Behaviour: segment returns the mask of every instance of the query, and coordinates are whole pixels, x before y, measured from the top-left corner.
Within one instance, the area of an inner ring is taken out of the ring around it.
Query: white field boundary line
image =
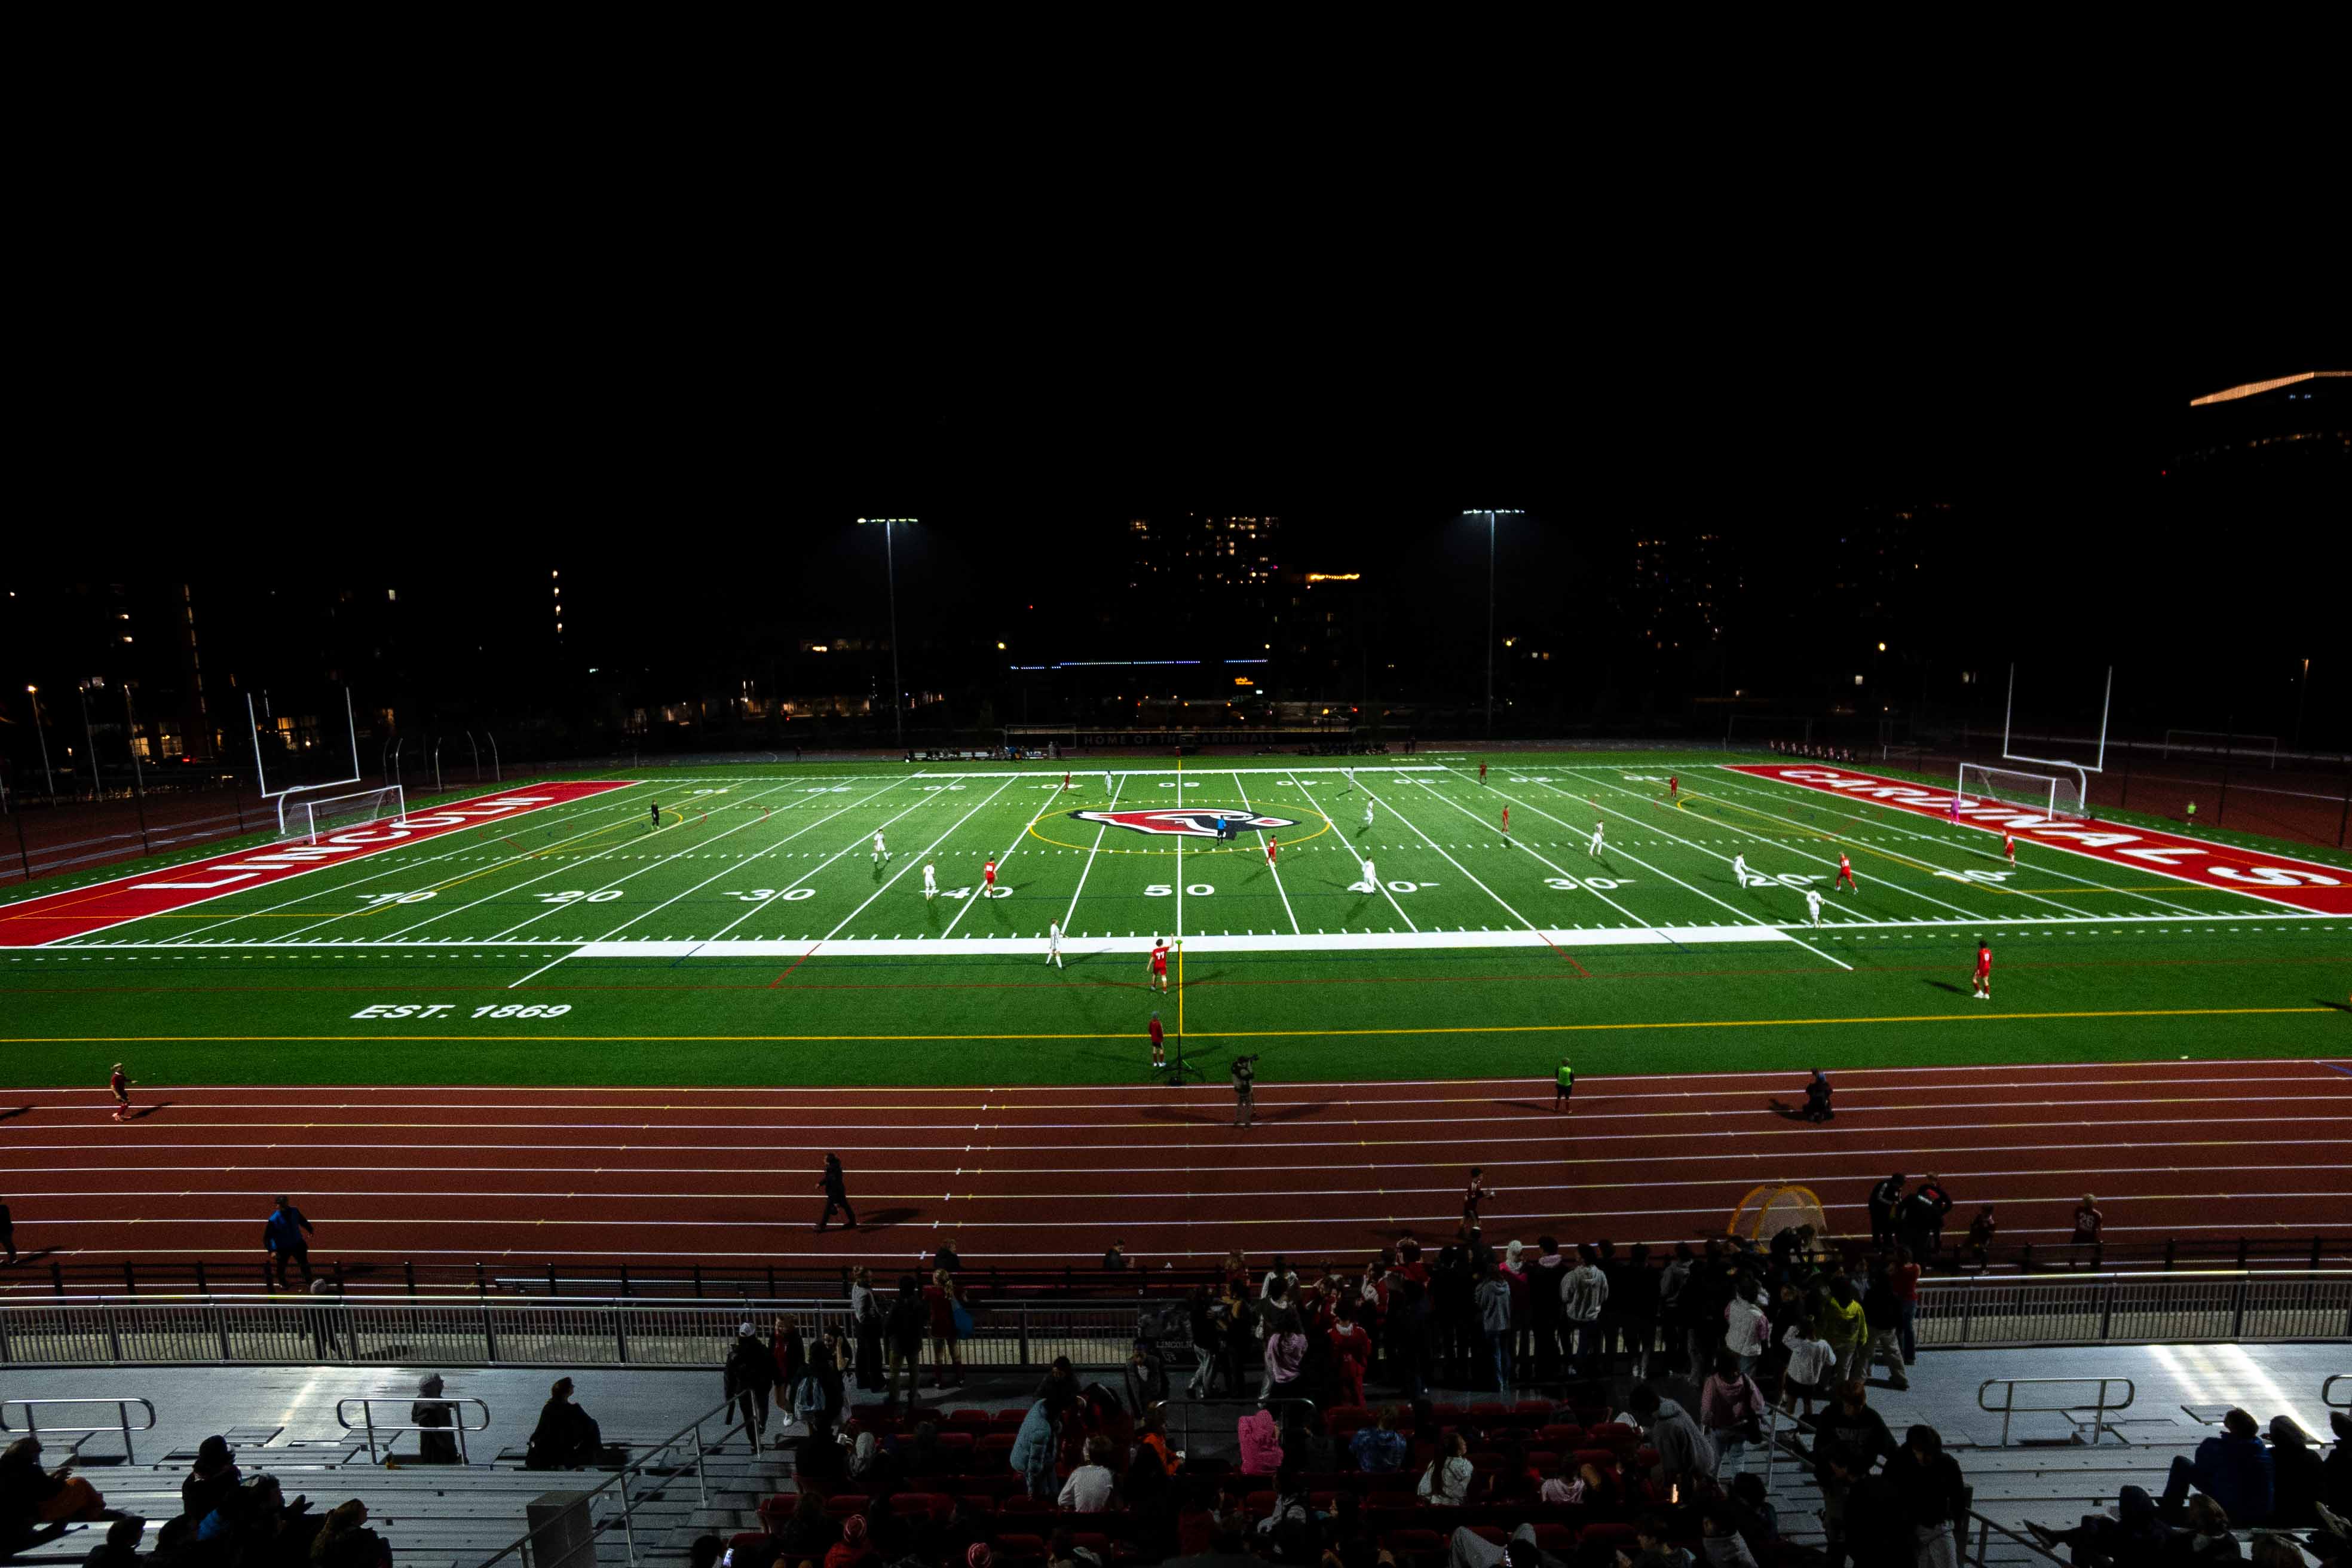
[[[1345,830],[1339,827],[1336,819],[1315,800],[1307,784],[1299,781],[1295,772],[1283,775],[1298,792],[1303,802],[1324,818],[1335,836],[1348,851],[1360,876],[1362,863],[1366,858],[1348,837]],[[1376,883],[1379,890],[1411,932],[1420,934],[1420,928],[1402,908],[1385,883]],[[1310,771],[1331,772],[1328,769]]]
[[[1905,819],[1913,815],[1890,806],[1885,808],[1889,821],[1868,817],[1855,811],[1831,811],[1831,815],[1859,825],[1888,830],[1912,839],[2005,865],[2003,858],[1992,851],[1941,839],[1906,825]],[[1776,795],[1763,785],[1771,782],[1725,770],[1723,778],[1708,781],[1738,794],[1780,804],[1806,799],[1816,793],[1829,797],[1822,804],[1852,806],[1865,804],[1829,792],[1805,791],[1793,796]],[[2051,873],[2082,884],[2087,889],[2142,900],[2168,910],[2189,913],[2187,907],[2163,900],[2147,892],[2107,886],[2059,868],[2050,868]],[[2073,908],[2023,890],[1998,889],[2011,896],[2023,897],[2069,910]],[[2029,847],[2064,849],[2063,846],[2029,840]],[[1990,833],[1996,829],[1973,822],[1962,824],[1974,831]],[[2116,870],[2112,862],[2097,861]]]
[[[675,851],[644,866],[598,883],[588,890],[589,895],[617,889],[629,881],[659,869],[724,838],[760,825],[763,818],[748,817],[714,834],[693,841],[694,847]],[[551,877],[561,874],[569,868],[557,868],[543,875],[509,888],[495,889],[470,902],[449,911],[455,913],[486,903]],[[498,939],[506,937],[573,906],[568,903],[551,903],[497,933]],[[587,858],[578,864],[583,865],[618,852],[627,845],[623,841]],[[772,845],[739,860],[737,868],[773,848]],[[774,792],[771,790],[746,796],[746,800],[756,800]],[[672,830],[655,829],[655,834],[683,828],[686,825],[682,813],[681,820]],[[428,924],[442,917],[436,915],[418,924]],[[666,907],[672,900],[656,906],[656,910]],[[722,871],[715,874],[712,879],[729,873]]]
[[[2151,862],[2143,868],[2203,891],[2216,891],[2230,893],[2270,906],[2301,914],[2314,912],[2285,900],[2274,899],[2241,888],[2222,888],[2190,878],[2158,863]],[[1795,793],[1787,798],[1790,801],[1806,800],[1816,795],[1846,799],[1856,798],[1846,792],[1813,789],[1810,787],[1789,785]],[[2045,847],[2089,859],[2103,866],[2113,867],[2115,863],[2104,860],[2083,850],[2060,843],[2034,839]],[[1718,764],[1718,770],[1734,778],[1749,781],[1750,785],[1778,781],[1764,780],[1758,775],[1738,773],[1728,764]],[[2244,847],[2216,844],[2206,840],[2192,840],[2218,852],[2246,853]],[[2142,829],[2118,824],[2114,830],[2136,833],[2160,832],[2167,837],[2179,837],[2161,829]],[[1938,793],[1934,786],[1906,784],[1906,787],[1921,789],[1932,794]],[[2036,824],[2047,822],[2047,817],[2035,817]],[[1773,815],[1753,807],[1761,815],[1769,816]],[[2285,859],[2300,858],[2293,856],[2280,856]],[[2096,827],[2094,818],[2091,826]]]
[[[885,893],[919,860],[927,859],[932,856],[939,846],[949,838],[976,814],[992,803],[1018,775],[1009,776],[984,798],[971,806],[969,810],[938,836],[917,856],[909,857],[906,864],[894,873],[861,902],[814,946],[805,943],[796,944],[797,949],[813,954],[821,950],[824,945],[837,939],[840,932],[877,899]],[[928,945],[930,940],[927,935],[915,941]],[[974,898],[976,902],[979,895],[976,891]]]
[[[608,940],[640,921],[658,912],[678,900],[724,877],[739,875],[753,861],[774,851],[801,835],[820,826],[846,812],[856,809],[887,793],[897,786],[895,783],[853,802],[845,804],[819,819],[765,847],[751,856],[746,857],[681,890],[654,908],[622,922],[604,934]],[[556,958],[512,982],[507,988],[511,989],[517,988],[558,966],[569,958],[576,955],[576,952],[559,954]],[[853,840],[849,845],[810,869],[786,888],[777,890],[779,894],[789,891],[802,880],[835,862],[862,840]],[[926,804],[924,799],[919,798],[881,825],[887,826]],[[768,907],[772,900],[764,900],[738,917],[738,921],[759,910]],[[642,869],[650,870],[678,858],[673,855]],[[743,826],[748,826],[753,825],[748,820]],[[680,856],[692,851],[679,851]],[[520,924],[531,923],[527,921]]]
[[[1098,824],[1097,838],[1089,850],[1068,908],[1061,923],[1066,935],[1074,922],[1075,912],[1108,826],[1108,821]],[[1122,778],[1110,790],[1108,809],[1116,810],[1118,796],[1126,780]]]
[[[1680,887],[1731,912],[1739,919],[1782,931],[1784,935],[1788,935],[1786,928],[1779,927],[1744,911],[1664,871],[1633,855],[1628,850],[1618,848],[1614,852],[1639,867]],[[1617,908],[1622,908],[1600,891],[1584,886],[1584,879],[1573,876],[1565,868],[1560,867],[1525,844],[1518,846],[1556,872],[1559,877]],[[1480,820],[1469,808],[1442,794],[1433,785],[1423,780],[1413,780],[1433,797],[1454,806],[1475,821]],[[1834,958],[1793,935],[1789,935],[1788,939],[1806,951],[1850,973],[1853,966]],[[1517,804],[1527,810],[1544,816],[1575,836],[1576,830],[1570,824],[1549,813],[1507,795],[1502,795],[1507,804]],[[1677,837],[1668,833],[1669,838]],[[1604,845],[1604,853],[1609,848]]]
[[[392,877],[412,876],[422,869],[454,858],[478,847],[472,843],[463,843],[417,860],[402,859],[395,864],[349,863],[355,868],[368,867],[367,874],[315,887],[256,910],[232,915],[184,932],[181,940],[192,939],[247,919],[276,912],[319,898],[331,897]],[[583,809],[549,817],[548,821],[562,824],[598,815],[606,807],[623,807],[633,812],[638,802],[627,788],[601,796],[592,796],[577,804]],[[557,848],[605,828],[590,826],[535,851],[511,857],[507,864],[520,863],[549,849]],[[397,856],[397,851],[386,851],[388,856]]]
[[[987,900],[989,889],[983,877],[975,887],[972,896],[963,901],[963,907],[957,910],[940,934],[940,940],[944,941],[952,935],[957,925],[974,908]],[[1002,854],[995,857],[995,863],[999,868],[1000,875],[1013,854],[1017,853],[1025,842],[1031,831],[1045,814],[1045,807],[1041,805],[1014,836],[1013,841]],[[974,812],[997,798],[1007,785],[1000,785],[996,791],[973,808]],[[877,889],[875,896],[878,897],[881,889]],[[890,885],[886,882],[885,890]],[[1045,936],[1041,931],[1040,938]]]
[[[1426,844],[1444,858],[1465,877],[1483,890],[1507,913],[1513,918],[1519,921],[1531,931],[1539,931],[1533,922],[1511,906],[1483,881],[1471,873],[1426,834],[1400,811],[1391,801],[1373,795],[1367,786],[1366,793],[1367,796],[1390,811],[1392,816],[1402,823]],[[1636,921],[1639,928],[1644,931],[1663,931],[1654,925],[1595,889],[1586,889],[1601,900]],[[1790,940],[1784,932],[1778,931],[1775,928],[1762,927],[1759,921],[1760,929],[1773,931],[1773,935],[1781,940]],[[1483,821],[1465,808],[1467,807],[1456,807],[1479,823],[1484,826]],[[1674,946],[1672,936],[1665,936],[1664,940]],[[1504,843],[1508,847],[1509,842],[1506,837]],[[1455,804],[1448,801],[1449,805]]]
[[[1097,766],[1076,767],[1065,763],[1044,764],[1026,770],[1013,770],[947,772],[924,771],[911,776],[968,779],[1044,777],[1060,771],[1088,773],[1108,773],[1115,776],[1200,778],[1203,769],[1186,770],[1180,767],[1108,769]],[[1240,766],[1238,770],[1278,779],[1300,773],[1339,774],[1347,770],[1339,766],[1307,768]],[[1357,768],[1358,773],[1376,771],[1398,773],[1445,772],[1444,764],[1390,764],[1380,768]],[[1236,771],[1229,768],[1206,770],[1210,773]]]
[[[1990,916],[1846,922],[1834,936],[1909,930],[2101,927],[2175,927],[2226,925],[2311,930],[2304,921],[2352,923],[2352,916],[2299,911],[2292,920],[2274,914],[2053,916]],[[309,952],[416,948],[474,948],[581,945],[572,938],[441,938],[188,941],[83,942],[46,950],[47,962],[95,952],[171,953],[209,951],[252,952],[288,948]],[[1419,932],[1420,942],[1406,941],[1406,933],[1353,932],[1309,933],[1298,939],[1281,935],[1195,937],[1193,942],[1219,944],[1208,952],[1291,951],[1294,941],[1333,950],[1390,946],[1466,947],[1533,945],[1521,931]],[[1815,928],[1799,921],[1785,926],[1687,926],[1644,928],[1660,932],[1672,931],[1680,943],[1783,940]],[[1651,945],[1663,936],[1644,937],[1639,931],[1588,931],[1546,928],[1547,937],[1559,945]],[[887,940],[907,941],[908,951],[943,952],[938,940],[927,939],[856,939],[860,952],[885,952]],[[991,951],[968,937],[954,945],[959,952]],[[1080,951],[1073,942],[1107,942],[1108,938],[1066,937],[1066,953]],[[1001,949],[1012,952],[1044,952],[1041,946]],[[1033,942],[1038,939],[992,939],[988,942]],[[635,949],[630,948],[606,956],[629,956]],[[26,949],[26,955],[44,955],[45,949]],[[730,940],[729,951],[745,951]]]
[[[544,1188],[339,1187],[336,1197],[388,1200],[464,1198],[594,1203],[610,1199],[695,1202],[742,1199],[792,1203],[801,1197],[797,1181],[786,1189],[719,1185],[715,1190],[658,1185],[638,1189],[597,1184],[590,1190],[556,1191]],[[1459,1183],[1433,1185],[1224,1187],[1185,1193],[1056,1188],[1048,1194],[1055,1201],[1159,1204],[1216,1200],[1420,1198],[1458,1194]],[[1957,1170],[1943,1173],[1986,1180],[2039,1180],[2115,1174],[2210,1175],[2229,1173],[2264,1175],[2291,1173],[2311,1177],[2352,1170],[2352,1165],[2286,1164],[2223,1164],[2181,1169],[2168,1166]],[[40,1200],[135,1199],[267,1199],[279,1190],[274,1183],[242,1188],[18,1188],[16,1196]],[[1625,1182],[1517,1182],[1496,1195],[1624,1192]],[[1756,1185],[1749,1175],[1722,1175],[1645,1182],[1650,1190]],[[937,1187],[894,1191],[861,1183],[859,1197],[880,1201],[946,1199]],[[956,1202],[1035,1203],[1042,1194],[1025,1190],[990,1192],[958,1190],[951,1194]],[[889,1173],[903,1177],[961,1179],[963,1172],[934,1168],[886,1173],[864,1168],[861,1177]],[[1803,1184],[1853,1179],[1843,1173],[1780,1173],[1784,1182]],[[988,1173],[1005,1178],[1041,1173],[1026,1168],[998,1165]],[[2114,1201],[2165,1201],[2181,1194],[2126,1194]],[[476,1173],[511,1176],[521,1173],[516,1168],[488,1167]],[[1434,1161],[1410,1169],[1434,1172],[1449,1168]],[[1096,1176],[1129,1174],[1126,1171],[1099,1170],[1078,1173]],[[687,1174],[738,1174],[721,1166]],[[1263,1169],[1255,1165],[1225,1174],[1259,1175]],[[1379,1176],[1376,1167],[1337,1167]],[[662,1173],[604,1171],[600,1176]],[[257,1178],[263,1172],[239,1166]]]
[[[1271,875],[1286,911],[1293,925],[1293,934],[1303,934],[1303,931],[1289,902],[1282,883],[1276,858],[1269,857],[1266,861],[1266,868]],[[1255,815],[1255,810],[1247,796],[1245,787],[1242,785],[1240,775],[1236,770],[1233,775],[1244,810]]]
[[[1203,953],[1275,952],[1495,948],[1673,946],[1715,943],[1787,943],[1789,933],[1771,926],[1740,926],[1619,929],[1583,931],[1532,928],[1523,931],[1225,934],[1182,937],[1190,951]],[[572,958],[763,957],[856,953],[864,956],[923,954],[1042,956],[1050,949],[1045,937],[965,937],[951,943],[930,937],[860,938],[828,935],[814,943],[756,939],[711,942],[705,940],[646,939],[599,941],[578,945]],[[1151,936],[1071,936],[1065,932],[1062,950],[1066,957],[1149,952]]]
[[[1776,852],[1826,868],[1834,867],[1835,861],[1832,858],[1775,841],[1757,830],[1727,823],[1721,825],[1727,830],[1770,846]],[[1965,919],[1974,918],[1969,910],[1961,906],[1891,879],[1879,878],[1874,879],[1874,886],[1944,909],[1952,910]],[[1759,815],[1785,824],[1799,832],[1818,835],[1818,829],[1811,829],[1757,808],[1749,807]],[[1636,792],[1624,791],[1622,784],[1609,784],[1602,781],[1587,781],[1644,799],[1652,798]],[[1573,799],[1573,794],[1552,784],[1542,786]],[[1843,923],[1857,925],[1874,923],[1861,921],[1852,921]],[[2083,916],[2074,918],[2090,919],[2095,917]],[[1824,903],[1831,902],[1825,894]],[[1576,771],[1563,768],[1564,773]],[[1576,776],[1581,778],[1583,774],[1577,772]]]

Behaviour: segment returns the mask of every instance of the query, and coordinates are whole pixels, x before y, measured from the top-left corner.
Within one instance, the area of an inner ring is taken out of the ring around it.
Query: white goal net
[[[337,795],[285,799],[282,804],[284,836],[316,844],[322,837],[382,821],[396,821],[404,816],[404,793],[401,786],[393,785]]]
[[[2034,810],[2052,819],[2084,818],[2084,782],[2078,771],[2072,777],[2063,773],[2030,772],[1962,763],[1956,789],[1963,810],[1986,803]]]

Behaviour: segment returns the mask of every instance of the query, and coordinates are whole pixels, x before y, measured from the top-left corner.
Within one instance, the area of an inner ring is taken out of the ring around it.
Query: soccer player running
[[[1378,890],[1378,883],[1373,860],[1367,858],[1361,862],[1362,880],[1355,890],[1370,892]]]
[[[649,804],[650,820],[649,827],[653,829],[658,829],[660,810],[657,801]]]
[[[1670,774],[1668,782],[1670,801],[1678,798],[1678,775]]]
[[[1509,827],[1508,820],[1509,815],[1509,808],[1507,804],[1502,809],[1501,816],[1501,833],[1507,837]]]
[[[874,835],[872,849],[873,861],[877,865],[887,862],[891,857],[887,849],[883,832],[877,829]]]
[[[992,857],[984,865],[984,879],[983,897],[992,891],[995,885],[996,872],[996,864]]]
[[[1370,832],[1374,825],[1374,805],[1368,797],[1364,809],[1362,826],[1365,832]]]
[[[1817,927],[1821,922],[1821,912],[1822,899],[1818,889],[1808,888],[1805,892],[1806,903],[1811,924]]]
[[[923,886],[923,896],[927,900],[936,898],[938,891],[934,864],[928,863],[922,868]]]
[[[1604,822],[1597,821],[1588,848],[1588,857],[1597,858],[1601,855],[1604,847]]]
[[[1277,839],[1269,834],[1265,842],[1265,855],[1270,869],[1276,867],[1279,847]]]
[[[1989,945],[1985,941],[1979,940],[1972,979],[1972,995],[1977,999],[1990,1000],[1990,980],[1992,960]]]
[[[1057,921],[1049,921],[1049,950],[1046,960],[1058,968],[1065,967],[1061,954],[1062,931]]]
[[[1354,787],[1355,781],[1352,766],[1342,766],[1344,782],[1342,793],[1351,793]]]
[[[111,1068],[109,1086],[117,1102],[117,1108],[111,1119],[119,1122],[125,1120],[131,1108],[128,1089],[134,1080],[127,1079],[122,1062],[116,1062]]]
[[[1483,760],[1478,766],[1478,780],[1482,785],[1486,783],[1487,773],[1487,765]]]
[[[1744,888],[1748,882],[1748,870],[1744,859],[1744,855],[1736,853],[1732,861],[1732,868],[1736,885]]]
[[[1844,886],[1848,890],[1858,892],[1858,888],[1855,884],[1849,859],[1845,852],[1841,850],[1839,860],[1839,874],[1832,887]]]
[[[2015,868],[2016,859],[2013,833],[2004,829],[2003,854],[2011,869]]]
[[[1150,985],[1164,994],[1169,990],[1168,963],[1169,945],[1164,939],[1155,939],[1155,945],[1150,953],[1149,963],[1151,977]]]

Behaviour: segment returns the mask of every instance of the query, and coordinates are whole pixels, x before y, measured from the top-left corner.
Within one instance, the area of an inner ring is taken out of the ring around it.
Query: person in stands
[[[2200,1442],[2194,1458],[2173,1457],[2158,1510],[2168,1518],[2182,1518],[2191,1487],[2215,1500],[2230,1520],[2254,1524],[2269,1519],[2273,1507],[2273,1467],[2270,1454],[2262,1443],[2256,1420],[2242,1408],[2232,1408],[2224,1415],[2222,1434]]]
[[[599,1424],[572,1400],[574,1384],[570,1377],[556,1379],[527,1445],[526,1468],[534,1469],[577,1468],[597,1462],[604,1447]]]

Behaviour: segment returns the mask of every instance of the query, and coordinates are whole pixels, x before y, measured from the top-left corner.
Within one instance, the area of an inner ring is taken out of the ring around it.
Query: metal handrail
[[[2339,1383],[2352,1384],[2352,1373],[2332,1374],[2324,1381],[2320,1395],[2323,1405],[2332,1408],[2352,1409],[2352,1393],[2347,1393],[2345,1398],[2339,1400],[2334,1396],[2332,1392]]]
[[[634,1473],[642,1479],[656,1459],[691,1440],[692,1465],[702,1508],[709,1508],[705,1451],[700,1428],[705,1422],[731,1415],[740,1401],[732,1395],[585,1493],[581,1500],[591,1511],[591,1531],[610,1528],[610,1518],[599,1524],[593,1518],[595,1499],[608,1489],[616,1489],[621,1505],[618,1516],[624,1531],[628,1562],[634,1565],[638,1560],[632,1517],[639,1507],[659,1495],[658,1490],[630,1499],[628,1480]],[[562,1521],[551,1519],[547,1524],[528,1531],[479,1563],[477,1568],[488,1568],[511,1557],[527,1568],[536,1563],[536,1537]]]
[[[2100,1436],[2111,1430],[2105,1419],[2106,1414],[2130,1408],[2136,1398],[2136,1384],[2127,1377],[2102,1377],[2091,1378],[2038,1378],[1987,1379],[1979,1386],[1978,1402],[1981,1411],[2003,1415],[2000,1447],[2007,1447],[2012,1413],[2049,1413],[2063,1414],[2081,1407],[2078,1400],[2051,1405],[2015,1405],[2016,1390],[2021,1387],[2061,1385],[2078,1388],[2096,1384],[2091,1439],[2095,1445]],[[1996,1386],[2003,1387],[2006,1394],[2003,1405],[1994,1406],[1986,1402],[1986,1392]],[[2121,1384],[2125,1394],[2120,1403],[2109,1404],[2106,1394],[2110,1384]]]
[[[345,1414],[345,1406],[356,1404],[362,1407],[362,1422],[372,1464],[390,1460],[393,1444],[404,1433],[455,1432],[462,1463],[471,1463],[465,1434],[488,1431],[489,1413],[487,1404],[477,1397],[419,1396],[405,1403],[438,1405],[453,1412],[453,1420],[446,1426],[381,1423],[373,1418],[372,1405],[380,1402],[397,1405],[404,1402],[398,1396],[348,1397],[338,1400],[334,1414],[340,1426],[347,1432],[354,1428]],[[481,1425],[467,1426],[461,1406],[470,1405],[481,1414]],[[378,1435],[383,1436],[383,1458],[378,1458]]]
[[[131,1434],[153,1430],[156,1425],[156,1412],[152,1402],[142,1397],[90,1396],[0,1399],[0,1433],[16,1430],[5,1418],[8,1406],[21,1406],[26,1412],[24,1428],[27,1436],[37,1438],[42,1431],[36,1412],[40,1407],[76,1405],[113,1406],[118,1417],[113,1424],[85,1426],[52,1426],[46,1429],[53,1435],[77,1435],[87,1436],[107,1432],[120,1432],[125,1447],[125,1463],[135,1463]],[[131,1406],[140,1407],[147,1417],[143,1426],[133,1427],[127,1419]]]

